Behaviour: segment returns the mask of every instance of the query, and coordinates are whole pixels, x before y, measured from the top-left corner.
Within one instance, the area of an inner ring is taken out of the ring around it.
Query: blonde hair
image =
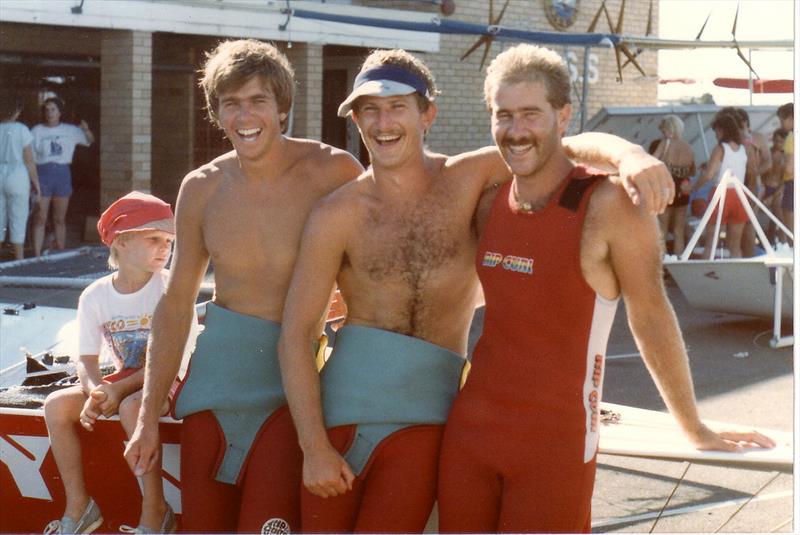
[[[212,51],[206,54],[207,60],[201,72],[200,85],[204,91],[208,116],[213,123],[220,127],[218,114],[219,96],[224,92],[237,89],[254,77],[258,77],[269,86],[275,98],[279,112],[288,114],[280,123],[284,130],[293,101],[295,87],[294,70],[286,56],[273,45],[252,39],[245,40],[231,40],[222,42]]]
[[[370,53],[361,65],[360,73],[368,69],[385,65],[391,65],[402,68],[414,74],[425,82],[428,92],[429,98],[425,98],[417,93],[414,93],[417,99],[421,111],[426,111],[430,103],[434,101],[436,96],[440,94],[435,82],[434,76],[424,62],[403,49],[392,49],[388,50],[376,50]]]
[[[548,103],[555,109],[560,109],[571,103],[570,96],[571,89],[569,71],[562,57],[555,52],[546,48],[528,44],[519,44],[508,49],[498,55],[491,63],[487,69],[487,73],[484,84],[484,99],[487,105],[491,111],[491,98],[502,83],[511,84],[525,82],[541,82],[545,85]]]
[[[130,238],[133,233],[131,232],[122,232],[117,235],[113,241],[109,246],[109,256],[107,262],[108,266],[113,270],[119,270],[119,253],[116,246],[124,241],[126,241]]]
[[[682,120],[676,115],[671,114],[663,117],[663,118],[660,124],[674,137],[677,139],[681,139],[683,134],[684,128],[684,124]]]

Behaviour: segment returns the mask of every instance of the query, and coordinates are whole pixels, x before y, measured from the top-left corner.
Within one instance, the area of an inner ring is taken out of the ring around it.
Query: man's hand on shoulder
[[[620,158],[618,172],[622,185],[635,205],[644,207],[649,213],[654,214],[662,213],[672,201],[675,195],[674,182],[665,164],[649,154],[640,146],[635,145]]]

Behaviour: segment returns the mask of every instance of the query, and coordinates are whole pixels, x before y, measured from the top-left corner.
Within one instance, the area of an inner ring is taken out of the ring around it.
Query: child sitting
[[[174,234],[173,212],[168,204],[149,194],[132,192],[113,203],[102,215],[97,226],[102,241],[110,248],[109,265],[117,271],[94,282],[81,293],[78,306],[79,356],[77,367],[80,384],[51,394],[46,398],[44,412],[53,454],[65,488],[66,505],[63,517],[48,524],[44,533],[91,533],[104,522],[98,505],[87,493],[83,475],[78,424],[91,432],[98,417],[117,414],[128,436],[133,432],[140,405],[144,375],[144,364],[153,313],[167,285],[168,273],[164,268],[170,258]],[[135,528],[122,527],[134,533],[173,533],[176,528],[175,514],[164,499],[160,469],[143,476],[143,496],[139,526]],[[117,371],[102,378],[99,363],[101,358],[111,355]]]

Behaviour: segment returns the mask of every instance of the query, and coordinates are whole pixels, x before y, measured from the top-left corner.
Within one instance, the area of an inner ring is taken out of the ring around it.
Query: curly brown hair
[[[547,48],[528,44],[519,44],[508,49],[499,54],[491,63],[488,68],[484,84],[484,99],[489,109],[492,96],[496,91],[501,83],[542,82],[547,90],[547,100],[554,109],[560,109],[571,103],[570,96],[571,85],[569,71],[563,58],[555,52]]]
[[[207,60],[201,72],[200,85],[204,91],[209,118],[215,125],[220,126],[218,114],[219,98],[222,93],[237,89],[256,76],[269,86],[275,98],[279,112],[288,114],[292,105],[295,89],[294,70],[286,56],[271,44],[252,39],[223,41],[212,51],[206,54]],[[284,119],[281,124],[283,128],[287,119]]]

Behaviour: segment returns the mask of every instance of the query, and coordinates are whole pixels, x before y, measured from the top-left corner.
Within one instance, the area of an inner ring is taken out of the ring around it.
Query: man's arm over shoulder
[[[770,439],[756,433],[716,433],[707,428],[699,419],[687,354],[675,313],[668,299],[663,285],[662,270],[662,245],[657,221],[654,216],[646,214],[631,205],[617,188],[611,188],[605,183],[592,198],[587,224],[595,225],[595,231],[590,234],[592,241],[602,241],[607,247],[605,258],[591,265],[590,270],[612,275],[624,300],[630,328],[643,359],[668,408],[686,435],[698,449],[736,450],[739,443],[759,445],[769,447],[775,445]],[[588,281],[593,273],[587,273]]]
[[[303,481],[312,493],[325,497],[338,495],[350,489],[354,478],[350,469],[328,440],[322,411],[319,376],[314,361],[312,347],[319,333],[320,320],[326,315],[330,297],[354,223],[353,206],[348,197],[355,184],[350,184],[321,200],[314,209],[305,227],[293,276],[287,295],[282,322],[282,330],[278,348],[282,378],[290,410],[297,430],[299,442],[304,454]]]
[[[474,181],[481,191],[485,190],[495,185],[511,181],[512,175],[499,150],[496,146],[492,145],[446,158],[445,168],[468,180]]]
[[[597,132],[589,132],[563,138],[562,142],[570,158],[603,170],[618,174],[618,178],[611,177],[623,187],[634,204],[641,204],[652,213],[661,213],[672,200],[675,194],[674,183],[665,165],[660,160],[649,154],[640,146],[614,135]]]

